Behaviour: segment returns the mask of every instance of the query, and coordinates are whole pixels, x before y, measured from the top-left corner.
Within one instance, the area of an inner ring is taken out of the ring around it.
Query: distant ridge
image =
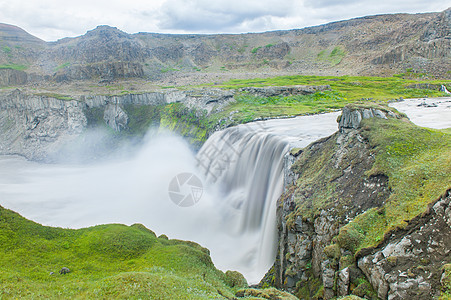
[[[168,76],[179,77],[185,74],[216,74],[215,78],[227,74],[239,73],[251,75],[261,73],[276,74],[349,75],[375,75],[390,76],[408,69],[413,72],[423,73],[442,78],[450,78],[451,64],[451,8],[439,13],[374,15],[300,29],[242,34],[213,34],[209,35],[141,33],[129,34],[114,27],[103,25],[89,31],[84,35],[72,38],[66,38],[53,42],[45,42],[12,25],[0,24],[0,45],[4,46],[0,54],[0,63],[4,69],[11,66],[26,73],[26,82],[43,81],[65,82],[75,80],[114,80],[128,78],[138,78],[157,81]],[[0,76],[11,76],[11,72],[0,72]],[[12,83],[11,77],[0,81]]]

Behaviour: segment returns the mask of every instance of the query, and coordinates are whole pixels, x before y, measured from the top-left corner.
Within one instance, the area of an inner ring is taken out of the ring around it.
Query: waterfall
[[[289,143],[281,137],[261,131],[255,131],[249,126],[238,126],[218,132],[211,136],[201,149],[197,156],[200,168],[203,172],[208,183],[215,185],[218,189],[218,201],[223,213],[224,226],[230,235],[241,236],[252,243],[247,243],[248,253],[244,255],[240,264],[246,264],[253,268],[255,273],[261,277],[270,267],[275,257],[276,245],[276,202],[283,190],[283,158],[289,147]]]

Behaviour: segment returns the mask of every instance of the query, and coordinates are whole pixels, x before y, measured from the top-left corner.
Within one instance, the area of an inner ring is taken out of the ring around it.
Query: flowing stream
[[[151,138],[139,149],[126,157],[89,165],[60,164],[50,165],[31,162],[17,156],[0,156],[0,205],[18,212],[25,217],[45,225],[76,228],[108,223],[143,224],[158,234],[165,234],[172,238],[196,241],[209,249],[215,265],[222,270],[238,270],[252,283],[258,282],[273,263],[276,249],[276,202],[283,189],[283,158],[290,147],[304,147],[315,140],[329,135],[337,130],[336,119],[339,113],[255,122],[238,126],[217,132],[210,137],[196,156],[182,138],[169,134],[160,134]],[[181,188],[174,194],[194,193],[196,187],[196,203],[191,206],[180,206],[171,201],[171,184],[176,179]],[[180,181],[180,174],[190,174],[189,178],[198,178],[196,186],[190,185],[190,181]],[[444,102],[447,107],[440,113],[449,113],[449,102]]]

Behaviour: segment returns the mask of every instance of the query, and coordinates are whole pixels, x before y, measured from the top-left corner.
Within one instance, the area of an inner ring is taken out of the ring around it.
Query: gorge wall
[[[212,89],[200,91],[169,91],[162,93],[154,93],[134,94],[118,96],[84,96],[60,99],[55,96],[47,95],[30,95],[18,90],[3,93],[0,97],[0,154],[14,154],[21,155],[29,159],[49,161],[53,157],[72,143],[82,141],[88,129],[102,127],[120,133],[135,135],[140,134],[136,130],[141,130],[143,135],[152,124],[158,127],[162,117],[159,113],[160,108],[172,103],[179,103],[197,113],[209,113],[214,109],[219,109],[233,99],[233,92]]]

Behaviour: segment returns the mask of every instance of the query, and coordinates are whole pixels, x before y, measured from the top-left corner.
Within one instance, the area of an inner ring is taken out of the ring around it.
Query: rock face
[[[451,226],[451,190],[448,190],[445,195],[432,206],[427,213],[411,221],[406,229],[393,233],[384,245],[375,249],[369,254],[362,255],[358,260],[358,266],[365,274],[377,292],[378,297],[382,299],[405,299],[412,298],[432,299],[438,297],[441,277],[441,271],[450,254],[451,244],[450,230]]]
[[[0,153],[5,154],[17,154],[22,155],[30,159],[40,160],[48,154],[54,152],[54,149],[61,147],[64,143],[73,139],[77,136],[81,134],[86,127],[87,121],[83,111],[84,105],[76,100],[67,101],[37,96],[25,96],[18,90],[15,91],[0,99]]]
[[[396,119],[403,117],[392,111],[378,107],[357,107],[345,107],[339,121],[339,131],[333,135],[318,141],[301,150],[292,151],[285,159],[285,165],[292,170],[285,172],[285,192],[279,200],[277,212],[278,220],[279,242],[278,252],[274,266],[266,275],[261,284],[266,283],[292,292],[302,299],[333,299],[351,294],[369,299],[402,299],[415,298],[434,299],[439,296],[442,267],[449,262],[449,253],[451,249],[451,191],[449,190],[439,199],[431,205],[425,213],[409,221],[405,228],[392,231],[384,237],[383,242],[374,248],[363,249],[355,255],[351,250],[353,241],[351,235],[347,236],[349,240],[339,240],[343,227],[363,213],[373,209],[383,208],[391,193],[387,177],[383,174],[365,175],[375,162],[375,156],[371,146],[363,133],[366,129],[361,127],[362,120],[371,118]]]
[[[54,98],[47,96],[27,95],[17,89],[12,92],[5,92],[0,95],[0,154],[15,154],[24,156],[29,159],[49,161],[61,151],[76,140],[83,137],[91,121],[96,125],[102,123],[117,132],[129,130],[130,113],[126,108],[134,107],[138,112],[141,107],[161,107],[171,103],[182,103],[186,108],[208,113],[220,109],[228,103],[235,100],[233,91],[225,91],[217,89],[204,89],[188,91],[168,91],[161,93],[132,94],[117,96],[81,96],[76,99],[67,100]]]
[[[330,86],[326,85],[322,86],[302,86],[299,85],[295,86],[288,86],[266,87],[247,87],[239,89],[241,92],[245,92],[251,94],[255,96],[264,97],[282,96],[303,95],[312,94],[316,92],[321,91],[330,90]]]

